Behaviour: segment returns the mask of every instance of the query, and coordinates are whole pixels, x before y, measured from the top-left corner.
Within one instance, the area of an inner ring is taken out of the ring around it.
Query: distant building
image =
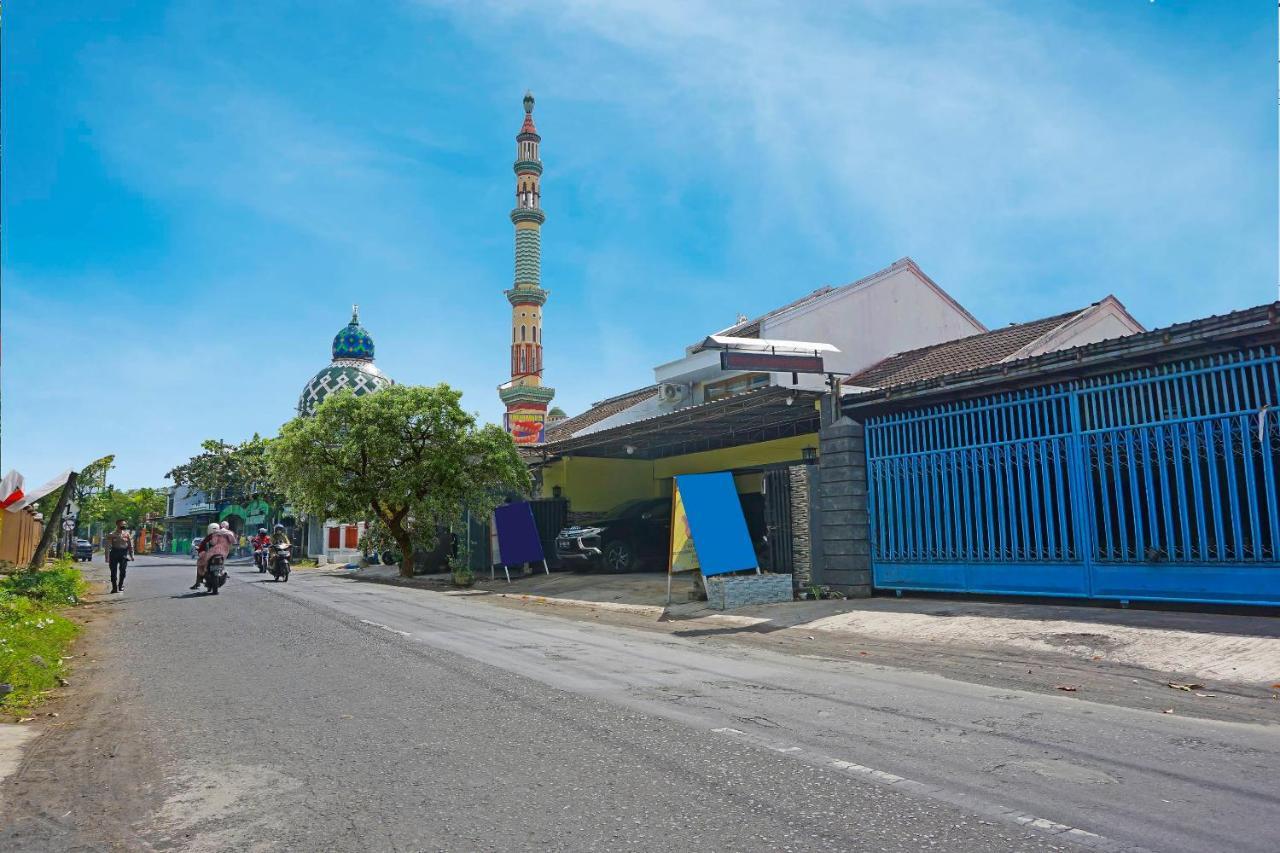
[[[163,520],[166,534],[167,550],[172,553],[189,553],[193,541],[198,542],[204,537],[207,524],[219,520],[219,510],[216,501],[204,492],[189,486],[178,485],[167,489],[167,501],[166,514]]]
[[[342,389],[348,389],[358,396],[375,392],[395,383],[374,364],[375,346],[372,337],[360,323],[358,306],[353,306],[351,322],[333,337],[331,363],[312,377],[300,394],[297,410],[300,416],[309,417],[328,396]],[[345,522],[307,517],[299,546],[306,555],[341,563],[357,560],[361,556],[358,544],[366,526],[365,522]]]
[[[351,322],[338,332],[332,343],[332,359],[330,364],[315,374],[302,390],[297,407],[298,414],[304,416],[312,415],[316,408],[327,396],[341,389],[349,389],[358,396],[375,391],[394,383],[374,363],[375,348],[372,336],[360,325],[358,307],[353,305]]]
[[[513,287],[505,292],[512,308],[510,359],[510,379],[499,387],[499,396],[506,408],[503,425],[518,445],[540,444],[543,440],[548,406],[555,393],[553,388],[542,385],[543,360],[542,311],[549,293],[541,287],[540,268],[541,226],[546,219],[540,205],[540,178],[542,171],[539,148],[540,142],[533,120],[534,97],[527,92],[523,100],[525,119],[517,138],[517,158],[514,164],[516,179],[516,205],[509,215],[515,229],[515,271]]]

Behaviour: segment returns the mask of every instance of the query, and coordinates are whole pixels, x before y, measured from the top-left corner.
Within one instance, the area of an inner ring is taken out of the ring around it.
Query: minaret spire
[[[541,139],[536,130],[533,118],[535,99],[530,91],[523,98],[524,120],[517,137],[517,156],[514,166],[516,181],[516,204],[510,215],[515,231],[515,271],[513,287],[505,292],[512,307],[511,379],[499,387],[500,398],[506,406],[505,427],[518,444],[536,444],[543,442],[543,429],[548,405],[554,396],[554,389],[542,385],[542,310],[549,294],[540,284],[540,230],[545,218],[540,202],[540,179],[543,171],[539,148]]]

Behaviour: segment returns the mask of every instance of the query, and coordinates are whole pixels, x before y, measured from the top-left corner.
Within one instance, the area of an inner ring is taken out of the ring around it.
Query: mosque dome
[[[374,343],[372,338],[369,334],[360,324],[358,314],[358,306],[353,306],[353,315],[349,324],[337,333],[334,339],[332,347],[332,356],[335,360],[340,359],[355,359],[372,361],[374,357]]]
[[[297,411],[300,416],[310,416],[324,399],[334,392],[346,388],[358,395],[370,393],[395,383],[374,365],[374,343],[372,338],[359,322],[358,307],[353,307],[352,321],[335,336],[332,347],[332,360],[330,364],[313,376],[303,389],[298,402]]]

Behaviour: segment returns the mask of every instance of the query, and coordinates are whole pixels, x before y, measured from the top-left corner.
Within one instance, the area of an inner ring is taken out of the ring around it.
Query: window
[[[704,401],[710,402],[728,397],[768,385],[770,380],[769,373],[749,373],[712,383],[704,384]]]
[[[348,549],[356,549],[358,545],[358,537],[359,533],[356,525],[343,527],[344,535],[344,547]]]
[[[520,339],[523,343],[526,339],[526,326],[522,324],[520,327]]]
[[[327,544],[329,549],[337,549],[340,545],[340,532],[338,527],[331,527],[327,529]]]

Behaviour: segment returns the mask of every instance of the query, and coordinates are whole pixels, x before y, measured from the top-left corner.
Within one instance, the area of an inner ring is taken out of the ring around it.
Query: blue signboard
[[[696,553],[697,564],[704,576],[758,569],[758,563],[731,472],[718,472],[709,474],[681,475],[675,476],[675,485]]]

